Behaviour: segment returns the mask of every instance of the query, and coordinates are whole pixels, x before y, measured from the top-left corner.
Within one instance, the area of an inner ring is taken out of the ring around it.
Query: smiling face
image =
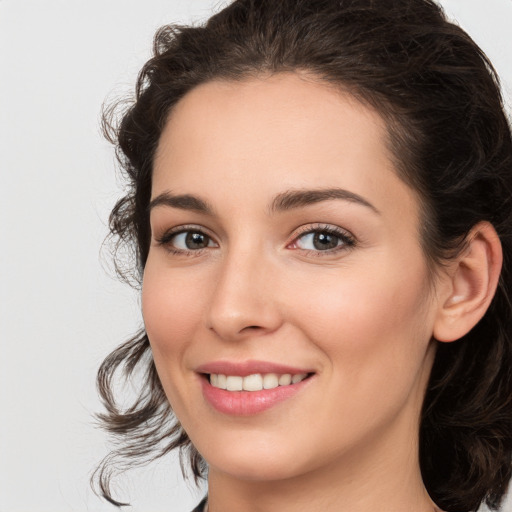
[[[434,354],[431,338],[437,307],[419,237],[419,203],[414,193],[396,176],[386,144],[386,128],[380,116],[351,97],[295,74],[283,74],[236,83],[215,81],[195,88],[177,104],[161,137],[154,166],[151,217],[152,240],[143,281],[143,315],[159,377],[175,413],[197,449],[210,465],[210,474],[217,472],[252,481],[291,478],[326,468],[331,472],[366,464],[401,464],[407,456],[417,462],[418,417]]]

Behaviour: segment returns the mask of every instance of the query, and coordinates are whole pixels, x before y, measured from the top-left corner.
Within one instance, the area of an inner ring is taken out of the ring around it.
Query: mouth
[[[274,373],[256,373],[245,376],[235,375],[229,375],[212,373],[205,375],[210,385],[218,389],[230,391],[241,391],[256,392],[264,390],[269,390],[281,387],[297,384],[310,377],[313,373],[297,373],[293,374],[289,373],[280,374]]]
[[[243,363],[236,363],[220,362],[210,363],[197,369],[200,378],[204,400],[218,412],[233,416],[247,416],[261,413],[283,402],[288,401],[307,388],[314,379],[316,373],[308,370],[270,363],[250,361]]]

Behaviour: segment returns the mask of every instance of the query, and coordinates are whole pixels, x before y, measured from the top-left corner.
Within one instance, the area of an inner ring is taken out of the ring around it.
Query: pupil
[[[337,237],[333,235],[323,232],[325,233],[316,233],[313,239],[313,243],[316,249],[320,250],[324,250],[331,249],[337,247],[338,241]]]
[[[186,245],[188,249],[199,249],[204,248],[208,246],[208,237],[200,233],[188,233],[186,237]]]

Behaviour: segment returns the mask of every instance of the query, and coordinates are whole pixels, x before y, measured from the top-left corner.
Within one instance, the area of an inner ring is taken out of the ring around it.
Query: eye
[[[355,239],[347,233],[333,227],[329,227],[327,228],[309,229],[304,233],[297,237],[292,244],[291,248],[319,252],[334,252],[342,249],[346,249],[355,245]]]
[[[174,235],[171,239],[172,245],[177,248],[183,250],[196,250],[201,249],[215,245],[209,236],[203,233],[199,232],[190,231],[186,231]]]
[[[180,253],[194,252],[211,247],[217,247],[217,245],[211,237],[205,233],[197,229],[184,229],[183,227],[166,233],[160,238],[157,241],[159,245],[166,246],[171,252]]]

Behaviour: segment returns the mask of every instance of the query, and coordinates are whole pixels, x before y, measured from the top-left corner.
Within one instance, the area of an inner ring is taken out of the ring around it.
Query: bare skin
[[[144,276],[143,312],[157,370],[170,403],[192,441],[209,465],[209,512],[430,512],[438,510],[425,489],[418,464],[418,434],[420,411],[435,352],[433,335],[448,342],[458,333],[450,331],[445,311],[448,304],[453,310],[475,286],[455,286],[455,271],[444,274],[432,283],[419,240],[419,201],[414,192],[397,177],[386,143],[386,126],[378,114],[348,96],[293,73],[235,83],[213,82],[195,88],[175,108],[161,138],[154,167],[152,199],[160,198],[151,210],[152,242]],[[239,362],[258,360],[309,369],[309,381],[295,395],[264,411],[243,416],[219,412],[203,395],[205,377],[197,368],[217,360]],[[296,193],[312,191],[308,198]]]

